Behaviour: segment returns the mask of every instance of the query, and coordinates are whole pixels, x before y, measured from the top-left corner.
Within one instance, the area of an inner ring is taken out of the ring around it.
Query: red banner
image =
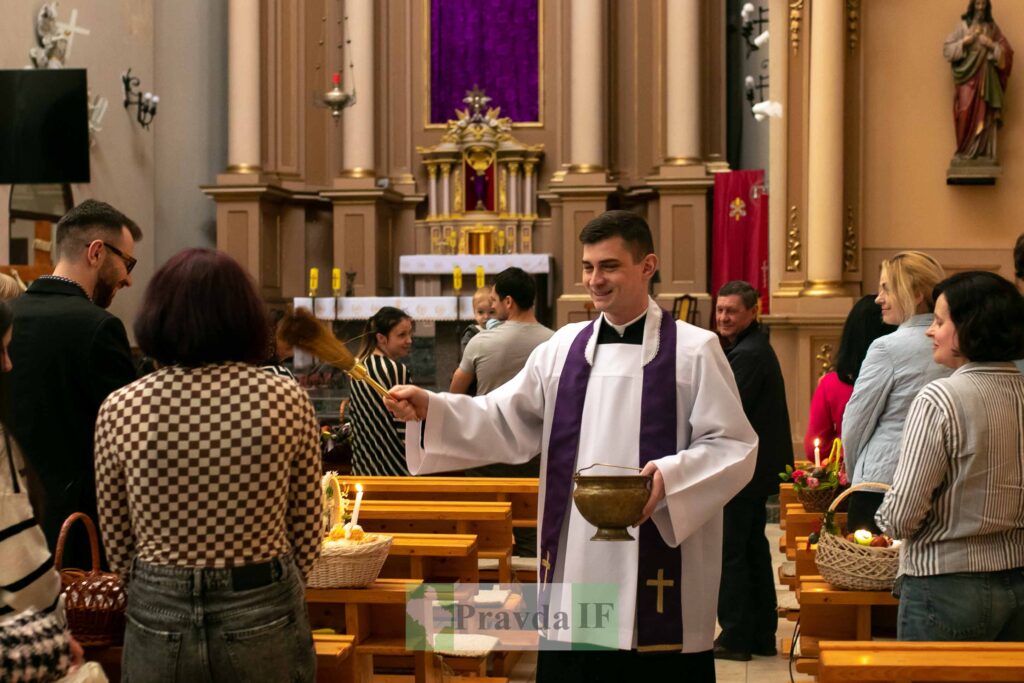
[[[714,197],[714,215],[711,245],[711,296],[715,296],[722,285],[733,280],[745,280],[759,290],[762,314],[769,314],[768,259],[768,196],[764,189],[764,170],[726,172],[715,174]]]

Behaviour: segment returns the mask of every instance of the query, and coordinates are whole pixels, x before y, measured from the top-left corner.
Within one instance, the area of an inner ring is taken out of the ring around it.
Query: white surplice
[[[682,551],[683,652],[698,652],[712,649],[721,569],[722,507],[749,482],[754,470],[758,438],[745,417],[731,369],[715,334],[677,320],[676,367],[678,453],[660,455],[654,460],[665,480],[666,496],[652,517],[665,542]],[[463,469],[489,463],[522,463],[541,452],[540,492],[538,526],[543,518],[547,448],[559,379],[570,345],[586,324],[606,324],[602,316],[594,321],[563,326],[551,339],[534,350],[522,371],[502,387],[480,397],[431,393],[426,423],[411,422],[407,424],[406,452],[410,472],[418,475]],[[597,327],[586,348],[586,359],[592,366],[582,418],[576,470],[598,463],[638,467],[643,366],[655,357],[658,350],[662,309],[651,299],[646,317],[643,344],[597,344]],[[635,649],[635,605],[639,542],[590,542],[596,528],[584,520],[570,500],[568,524],[563,526],[553,582],[618,584],[619,649]],[[615,474],[621,471],[595,468],[586,474]],[[569,640],[563,631],[554,639]],[[561,608],[568,612],[570,605],[564,600]]]

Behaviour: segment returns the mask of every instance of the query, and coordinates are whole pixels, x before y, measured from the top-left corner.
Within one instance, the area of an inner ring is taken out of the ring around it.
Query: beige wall
[[[935,251],[946,265],[959,268],[970,266],[998,266],[998,273],[1012,278],[1010,250],[1016,237],[1024,228],[1020,209],[1024,185],[1024,78],[1018,70],[1011,75],[1006,93],[1005,126],[999,131],[998,153],[1004,174],[993,187],[946,186],[945,172],[955,147],[952,117],[953,82],[949,64],[942,57],[942,43],[956,26],[967,4],[962,0],[872,0],[863,3],[863,89],[863,235],[865,288],[871,292],[878,261],[897,249],[913,248]],[[1018,50],[1024,49],[1024,2],[993,0],[993,15],[1011,44]]]

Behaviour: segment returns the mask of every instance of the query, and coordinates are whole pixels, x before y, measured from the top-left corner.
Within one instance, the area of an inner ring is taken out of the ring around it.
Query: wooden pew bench
[[[802,577],[797,593],[800,606],[800,645],[801,657],[797,662],[797,672],[817,674],[819,643],[824,640],[853,640],[870,641],[874,631],[885,628],[894,637],[898,602],[888,591],[849,591],[836,589],[827,583],[819,576]]]
[[[951,681],[1024,682],[1024,643],[904,642],[822,641],[820,645],[819,680],[823,683],[853,683],[883,681],[898,683],[913,683],[929,681]]]
[[[785,532],[785,551],[787,559],[792,560],[796,559],[795,553],[798,546],[797,537],[802,536],[806,537],[812,532],[819,528],[824,513],[807,512],[800,503],[787,505],[787,522]],[[845,528],[847,517],[846,513],[836,512],[835,521],[841,528]]]
[[[360,674],[355,669],[355,660],[353,656],[354,644],[354,636],[350,635],[326,634],[314,634],[314,645],[317,662],[317,683],[357,683]]]
[[[538,478],[456,477],[407,477],[369,476],[365,477],[345,476],[338,478],[339,484],[348,484],[353,492],[356,483],[362,483],[366,498],[376,500],[427,500],[436,501],[447,500],[507,502],[512,503],[512,526],[518,528],[537,528]]]
[[[438,533],[475,534],[477,538],[478,558],[483,559],[496,559],[499,564],[498,580],[506,584],[512,580],[511,561],[513,542],[511,508],[510,502],[369,500],[364,499],[360,509],[359,523],[366,531],[396,533]],[[349,508],[355,505],[350,501]]]
[[[408,533],[391,533],[394,539],[380,576],[386,578],[403,578],[420,579],[426,582],[458,582],[479,583],[479,565],[477,538],[474,534]]]

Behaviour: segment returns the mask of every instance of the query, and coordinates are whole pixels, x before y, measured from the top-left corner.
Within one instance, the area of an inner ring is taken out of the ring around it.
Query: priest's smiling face
[[[648,254],[637,263],[632,250],[621,237],[615,236],[596,243],[583,245],[583,268],[582,283],[589,293],[596,309],[604,314],[613,324],[624,324],[640,316],[648,307],[648,284],[657,267],[657,258],[655,254]]]

